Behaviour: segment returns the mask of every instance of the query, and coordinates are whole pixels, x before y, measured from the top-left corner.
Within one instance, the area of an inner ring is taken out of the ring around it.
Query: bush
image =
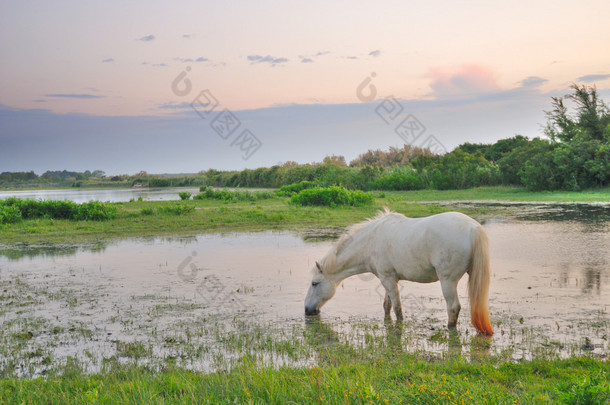
[[[97,201],[89,201],[91,202],[80,204],[78,207],[78,211],[74,218],[74,219],[79,220],[87,220],[102,221],[116,218],[117,214],[116,207]]]
[[[116,218],[116,208],[109,204],[96,201],[81,204],[77,204],[71,201],[65,200],[52,200],[40,201],[28,199],[9,198],[2,202],[2,207],[12,207],[19,210],[21,218],[26,219],[44,218],[49,219],[89,220],[104,220]]]
[[[369,183],[368,188],[378,190],[419,190],[425,188],[426,184],[415,169],[409,168],[395,168],[391,174],[380,176],[374,181]]]
[[[154,214],[154,210],[151,208],[142,208],[140,211],[141,215],[145,216],[148,215],[152,215]]]
[[[178,194],[181,200],[189,200],[192,194],[188,192],[179,192]]]
[[[315,183],[311,181],[302,181],[300,182],[282,186],[280,189],[275,191],[275,194],[279,196],[291,196],[305,189],[310,189],[316,187]]]
[[[22,220],[22,214],[18,207],[14,206],[4,205],[0,205],[0,224],[5,224],[18,222]]]
[[[340,186],[332,186],[324,188],[319,187],[301,190],[298,194],[294,194],[291,199],[292,203],[304,206],[328,206],[333,207],[341,205],[360,206],[373,202],[373,195],[359,190],[352,191]]]

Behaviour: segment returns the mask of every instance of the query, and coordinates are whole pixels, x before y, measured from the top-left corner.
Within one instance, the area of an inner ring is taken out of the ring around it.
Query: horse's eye
[[[320,282],[312,281],[312,286],[314,287],[318,285],[319,283]]]

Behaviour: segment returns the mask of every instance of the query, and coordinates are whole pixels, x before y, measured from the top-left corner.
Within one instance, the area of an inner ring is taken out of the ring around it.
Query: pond
[[[331,248],[333,241],[290,232],[208,234],[191,237],[131,239],[106,244],[45,246],[0,250],[0,312],[1,332],[0,367],[20,375],[42,375],[49,366],[73,356],[94,372],[108,359],[128,360],[135,358],[150,363],[171,359],[186,367],[206,372],[227,366],[226,362],[256,347],[265,352],[264,339],[300,340],[309,324],[304,315],[303,302],[309,283],[311,266]],[[509,215],[480,217],[489,236],[492,269],[489,306],[496,334],[490,339],[488,350],[491,354],[506,353],[514,360],[529,359],[542,348],[562,356],[585,353],[602,357],[608,355],[610,292],[610,208],[606,205],[522,205],[515,205]],[[385,334],[382,305],[383,291],[378,280],[369,274],[347,278],[322,310],[318,323],[340,339],[359,346],[369,334]],[[399,283],[406,322],[400,328],[404,349],[441,354],[457,346],[445,338],[446,310],[439,284]],[[470,322],[465,277],[458,287],[462,310],[458,324],[457,352],[469,353],[468,340],[475,334]],[[314,355],[294,359],[267,352],[263,357],[274,364],[316,362]],[[250,341],[256,335],[260,341]]]

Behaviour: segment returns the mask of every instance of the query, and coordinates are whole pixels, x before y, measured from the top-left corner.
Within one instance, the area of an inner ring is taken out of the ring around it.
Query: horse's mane
[[[352,241],[355,234],[366,228],[373,223],[379,220],[395,213],[385,206],[382,211],[381,209],[375,216],[358,223],[354,224],[347,228],[347,229],[328,253],[320,260],[323,272],[332,274],[336,268],[336,258],[347,245]]]

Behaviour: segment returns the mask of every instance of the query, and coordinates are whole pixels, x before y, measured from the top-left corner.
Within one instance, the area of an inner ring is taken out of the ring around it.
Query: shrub
[[[415,169],[402,167],[400,168],[395,168],[393,172],[379,177],[368,185],[369,189],[384,190],[419,190],[425,188],[426,184]]]
[[[341,205],[359,206],[373,202],[373,195],[359,190],[352,191],[340,186],[331,186],[326,188],[319,187],[301,190],[298,194],[294,194],[291,199],[292,203],[304,206],[328,206],[333,207]]]
[[[18,207],[9,205],[0,205],[0,224],[14,223],[22,220],[22,214]]]
[[[117,213],[116,211],[116,207],[97,201],[89,201],[91,202],[80,204],[78,207],[78,211],[74,218],[74,219],[79,220],[87,220],[102,221],[116,218]]]
[[[192,194],[188,192],[179,192],[178,194],[181,200],[189,200]]]
[[[77,204],[71,201],[65,200],[53,200],[39,201],[31,199],[27,199],[9,198],[3,202],[2,207],[12,207],[20,211],[21,218],[26,219],[44,218],[51,219],[92,220],[104,220],[116,218],[116,208],[109,204],[96,201],[81,204]]]
[[[275,194],[279,196],[291,196],[305,189],[310,189],[316,187],[315,183],[311,181],[302,181],[300,182],[282,186],[280,189],[275,191]]]
[[[154,214],[154,210],[152,208],[146,207],[148,208],[142,208],[140,211],[141,215],[152,215]]]

